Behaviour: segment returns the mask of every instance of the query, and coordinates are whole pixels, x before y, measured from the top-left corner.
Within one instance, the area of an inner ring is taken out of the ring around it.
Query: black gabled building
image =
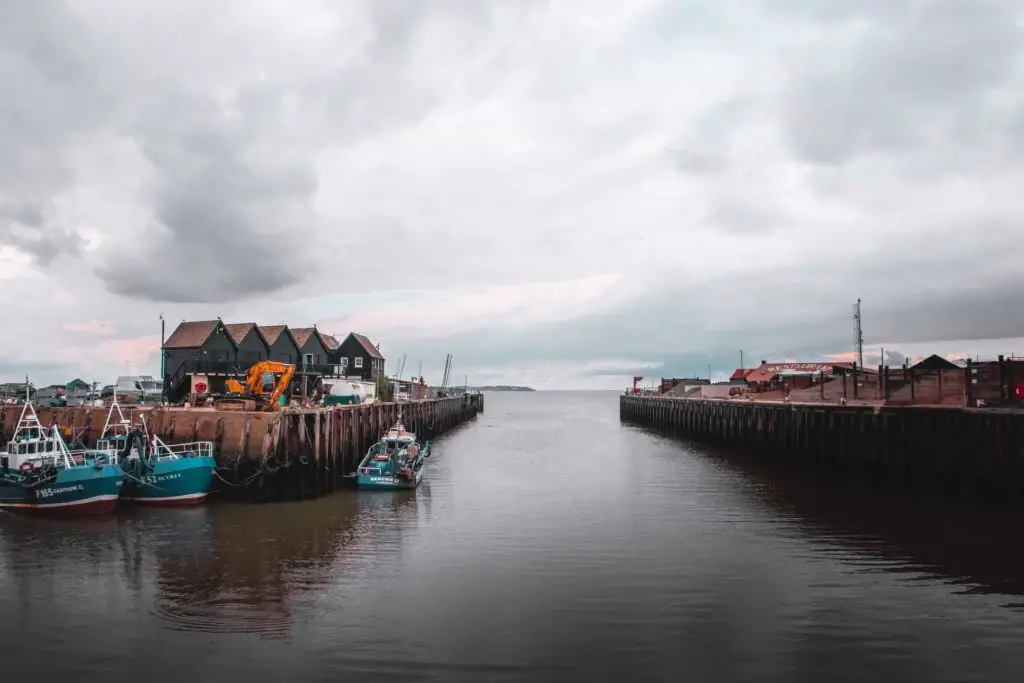
[[[385,374],[385,359],[378,349],[366,336],[356,333],[350,333],[331,353],[331,363],[340,366],[344,375],[352,377],[359,377],[368,381]]]
[[[199,373],[231,374],[232,369],[237,363],[237,345],[222,321],[219,319],[203,321],[182,321],[163,344],[165,393],[172,402],[178,400],[191,389],[191,375]]]
[[[269,345],[269,360],[284,363],[298,363],[300,351],[299,346],[287,325],[277,325],[273,326],[259,326],[259,330]]]
[[[299,354],[298,359],[298,366],[320,366],[329,364],[328,343],[315,326],[307,328],[289,328],[298,347]]]
[[[246,369],[259,362],[269,360],[270,350],[270,345],[260,330],[256,323],[237,323],[235,324],[226,324],[225,327],[236,346],[236,359],[241,369]]]

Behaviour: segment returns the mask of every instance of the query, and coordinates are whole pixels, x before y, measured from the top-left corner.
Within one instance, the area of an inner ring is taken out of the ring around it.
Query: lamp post
[[[165,341],[165,319],[161,312],[159,316],[161,327],[161,356],[160,361],[161,397],[161,404],[166,403],[166,387],[165,364],[165,351],[164,347]]]

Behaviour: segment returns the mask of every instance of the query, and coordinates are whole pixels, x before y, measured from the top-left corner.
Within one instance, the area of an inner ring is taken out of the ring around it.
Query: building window
[[[305,354],[304,359],[305,365],[313,365],[314,363],[314,354],[308,353],[309,354]]]
[[[361,369],[363,366],[363,358],[358,356],[354,358],[354,367],[357,369]]]
[[[340,360],[341,367],[346,370],[348,366],[349,357],[342,357]]]

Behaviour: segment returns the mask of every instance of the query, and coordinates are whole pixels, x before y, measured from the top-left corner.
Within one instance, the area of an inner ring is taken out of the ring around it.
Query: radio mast
[[[858,367],[863,369],[863,341],[862,328],[861,305],[861,301],[858,297],[857,303],[853,305],[853,321],[854,343],[854,351],[856,355]]]

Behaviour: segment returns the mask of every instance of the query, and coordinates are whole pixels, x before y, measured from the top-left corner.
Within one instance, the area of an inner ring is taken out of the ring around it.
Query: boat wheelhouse
[[[140,426],[134,426],[130,420],[125,418],[115,393],[100,437],[97,441],[97,450],[120,454],[120,466],[127,476],[122,496],[126,500],[141,504],[164,505],[186,505],[203,503],[210,491],[216,466],[211,440],[168,445],[158,435],[149,435],[143,416]]]
[[[420,482],[424,472],[426,461],[430,454],[430,443],[420,444],[417,440],[415,434],[406,430],[400,419],[369,450],[357,469],[357,487],[368,489],[404,489],[415,488]]]
[[[56,426],[44,427],[40,422],[31,401],[26,398],[15,430],[0,456],[0,508],[8,511],[73,516],[104,514],[114,511],[125,475],[118,466],[116,453],[94,450],[70,451]]]

